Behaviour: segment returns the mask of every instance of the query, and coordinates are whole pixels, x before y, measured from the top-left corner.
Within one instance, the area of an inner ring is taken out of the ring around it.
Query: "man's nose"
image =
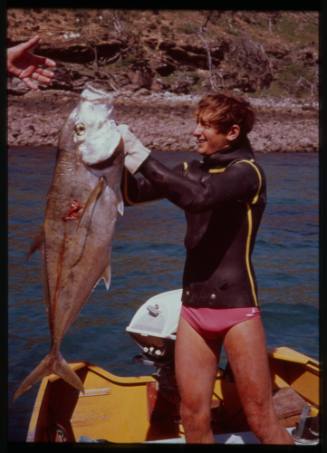
[[[200,136],[202,132],[202,126],[198,123],[196,126],[196,127],[193,132],[193,135],[196,136]]]

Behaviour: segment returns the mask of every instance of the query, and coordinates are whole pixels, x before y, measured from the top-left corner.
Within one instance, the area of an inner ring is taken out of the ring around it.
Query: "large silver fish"
[[[110,267],[112,241],[118,212],[123,215],[123,204],[120,190],[120,186],[123,163],[123,143],[112,116],[113,107],[110,96],[103,91],[88,86],[82,93],[79,103],[69,116],[61,132],[56,166],[51,187],[48,194],[43,231],[42,249],[44,260],[46,301],[48,308],[48,319],[51,336],[51,351],[25,379],[15,393],[14,400],[43,377],[51,373],[57,374],[78,390],[83,391],[83,384],[77,375],[69,366],[60,353],[60,345],[64,335],[76,318],[96,284],[103,278],[108,290],[110,285],[111,265]]]

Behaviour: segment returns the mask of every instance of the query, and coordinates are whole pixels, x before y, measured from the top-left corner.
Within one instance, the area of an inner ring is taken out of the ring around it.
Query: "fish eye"
[[[77,123],[74,127],[74,131],[78,136],[83,135],[86,129],[85,125],[82,123]]]

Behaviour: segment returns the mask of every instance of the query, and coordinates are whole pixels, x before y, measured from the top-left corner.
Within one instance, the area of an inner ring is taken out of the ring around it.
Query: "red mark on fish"
[[[72,201],[67,213],[63,216],[63,220],[66,221],[71,220],[75,220],[79,219],[83,211],[84,207],[78,200],[74,200]]]

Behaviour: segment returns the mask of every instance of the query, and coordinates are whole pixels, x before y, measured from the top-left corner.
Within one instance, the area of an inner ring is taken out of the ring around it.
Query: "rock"
[[[26,94],[29,90],[29,89],[23,81],[18,78],[14,77],[12,78],[8,78],[7,81],[7,91],[9,95],[22,95]]]
[[[164,61],[157,65],[154,65],[154,69],[159,75],[164,76],[168,76],[173,73],[176,69],[176,65],[171,63],[172,62]]]
[[[190,83],[186,81],[176,81],[171,87],[171,89],[174,93],[179,94],[188,94],[190,91]]]
[[[148,96],[152,93],[151,92],[149,89],[145,88],[140,88],[135,91],[135,94],[141,96]]]
[[[146,64],[140,63],[136,63],[138,64],[134,64],[128,74],[129,79],[135,87],[140,88],[145,88],[150,89],[152,84],[153,77],[154,75],[152,70]]]
[[[152,80],[151,91],[156,92],[161,92],[169,87],[168,86],[168,85],[164,83],[161,79],[157,78],[156,78]]]

